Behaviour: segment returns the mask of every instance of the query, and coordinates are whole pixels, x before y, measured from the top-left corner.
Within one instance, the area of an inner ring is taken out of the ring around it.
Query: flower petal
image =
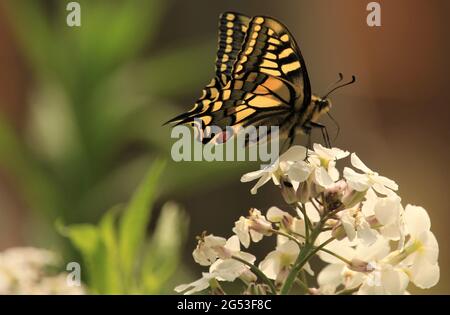
[[[409,235],[410,233],[414,238],[418,238],[424,231],[429,231],[431,227],[431,222],[427,212],[423,207],[411,205],[409,204],[405,207],[404,218]]]
[[[365,165],[355,153],[352,153],[351,156],[351,164],[356,168],[367,174],[370,173],[374,172],[373,171]]]

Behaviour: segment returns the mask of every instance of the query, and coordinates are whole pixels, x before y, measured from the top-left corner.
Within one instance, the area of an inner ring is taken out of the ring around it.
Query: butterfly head
[[[311,121],[317,122],[320,117],[324,114],[328,113],[332,106],[331,102],[329,98],[323,98],[313,95],[311,100],[312,106],[311,105],[312,112]]]
[[[321,115],[327,113],[331,108],[332,104],[330,99],[328,98],[317,98],[317,99],[315,102],[316,107],[315,105],[316,110],[320,116]]]

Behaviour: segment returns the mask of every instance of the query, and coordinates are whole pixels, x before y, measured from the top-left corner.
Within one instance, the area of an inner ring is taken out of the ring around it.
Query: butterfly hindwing
[[[178,124],[185,124],[190,123],[194,125],[202,135],[208,134],[209,126],[216,126],[222,130],[228,127],[238,128],[252,125],[256,127],[264,125],[267,126],[277,126],[286,120],[286,116],[289,116],[292,112],[290,101],[295,95],[295,91],[291,84],[279,78],[261,73],[252,72],[229,82],[219,93],[217,99],[209,103],[207,109],[181,120]],[[204,138],[204,142],[208,142],[212,137]]]

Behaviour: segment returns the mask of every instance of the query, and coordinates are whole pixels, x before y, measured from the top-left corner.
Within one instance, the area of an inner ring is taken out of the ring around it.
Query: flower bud
[[[341,200],[344,194],[344,192],[347,188],[347,185],[345,181],[341,180],[328,187],[324,192],[325,202],[327,204],[327,208],[330,212],[340,207],[342,203]]]
[[[316,197],[320,192],[320,188],[310,179],[300,183],[296,193],[297,199],[298,201],[302,203],[306,203],[312,198]]]
[[[258,210],[254,208],[250,209],[250,215],[248,218],[250,221],[250,228],[255,231],[264,235],[268,236],[272,235],[272,232],[273,228],[271,223],[266,220],[264,216],[262,216]]]
[[[373,269],[370,264],[364,261],[355,258],[351,260],[351,265],[348,267],[352,270],[358,272],[363,272],[372,271]]]
[[[355,206],[364,200],[367,190],[365,191],[358,191],[354,190],[348,186],[345,192],[344,193],[341,201],[347,208],[351,208]]]
[[[347,235],[345,230],[342,224],[343,223],[339,223],[335,225],[332,230],[332,236],[338,240],[340,240],[344,239]]]
[[[239,278],[243,280],[245,282],[249,283],[253,283],[257,281],[257,277],[252,271],[248,270],[246,270],[241,274]]]
[[[292,184],[287,177],[284,177],[280,179],[280,183],[281,193],[283,198],[287,204],[293,204],[297,202],[297,199],[296,192]]]

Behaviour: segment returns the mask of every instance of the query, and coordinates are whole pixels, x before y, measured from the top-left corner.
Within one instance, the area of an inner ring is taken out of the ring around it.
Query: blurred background
[[[156,157],[169,160],[157,184],[160,194],[156,201],[153,216],[158,218],[161,206],[168,200],[175,200],[184,208],[190,223],[180,260],[180,269],[186,279],[198,276],[200,269],[193,264],[191,253],[195,245],[195,236],[206,230],[215,234],[229,236],[234,222],[252,206],[265,210],[273,205],[284,206],[277,190],[267,184],[256,197],[249,194],[250,184],[239,183],[241,174],[255,169],[259,165],[239,162],[174,162],[170,160],[170,128],[161,124],[182,111],[189,109],[213,74],[216,46],[218,15],[228,9],[250,15],[271,15],[287,25],[299,44],[307,64],[314,93],[322,94],[339,72],[357,75],[357,83],[333,95],[333,116],[340,123],[341,131],[334,145],[357,153],[368,166],[398,183],[403,202],[424,206],[428,210],[440,248],[441,281],[434,289],[414,293],[450,294],[449,210],[450,198],[448,187],[450,98],[448,94],[450,42],[448,38],[450,3],[444,0],[421,1],[417,0],[380,1],[382,26],[370,28],[366,23],[368,1],[355,0],[281,1],[245,0],[195,1],[137,0],[125,1],[99,0],[81,1],[81,27],[67,27],[66,0],[0,0],[0,250],[14,246],[32,245],[60,250],[74,256],[71,246],[55,229],[55,220],[69,224],[96,223],[111,206],[126,202]],[[323,118],[332,136],[337,129],[329,119]],[[267,245],[263,243],[255,249],[262,252]],[[153,219],[148,232],[156,230]]]

